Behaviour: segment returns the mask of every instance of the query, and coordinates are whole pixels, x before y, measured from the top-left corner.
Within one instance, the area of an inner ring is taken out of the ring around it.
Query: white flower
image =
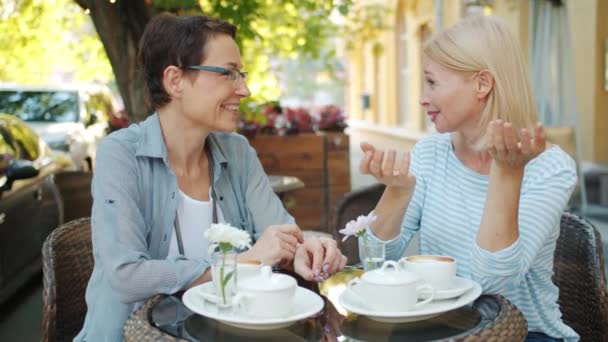
[[[229,244],[234,247],[241,249],[246,247],[251,249],[251,237],[247,232],[234,227],[228,224],[219,223],[210,225],[210,227],[204,234],[210,243],[209,250],[210,255],[220,244]]]
[[[347,223],[344,229],[338,231],[345,236],[342,241],[345,241],[348,237],[353,236],[362,236],[367,228],[377,219],[377,217],[372,210],[367,216],[361,215],[356,220],[352,220]]]

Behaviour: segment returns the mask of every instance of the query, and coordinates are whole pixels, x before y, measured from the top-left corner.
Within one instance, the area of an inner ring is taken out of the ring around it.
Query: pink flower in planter
[[[318,126],[320,130],[343,131],[346,127],[345,116],[342,111],[338,106],[332,105],[328,105],[321,108],[319,115],[318,122]]]
[[[295,130],[300,133],[309,132],[313,132],[313,121],[312,117],[306,108],[299,107],[297,108],[289,108],[285,111],[285,115],[287,119]]]

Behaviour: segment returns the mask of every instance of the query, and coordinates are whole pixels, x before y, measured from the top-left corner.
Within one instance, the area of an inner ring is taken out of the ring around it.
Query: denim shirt
[[[94,269],[86,290],[87,313],[83,329],[74,340],[79,341],[122,341],[122,328],[129,315],[148,298],[156,294],[172,294],[183,289],[202,274],[211,264],[210,258],[188,259],[182,256],[167,257],[176,215],[178,188],[177,180],[169,165],[158,114],[154,114],[142,122],[116,132],[103,139],[97,151],[92,187],[93,202],[92,215],[92,237],[94,260]],[[249,232],[255,241],[269,225],[294,223],[294,219],[287,213],[278,197],[274,193],[255,152],[244,137],[238,134],[212,132],[207,139],[213,159],[213,181],[215,197],[227,223]]]

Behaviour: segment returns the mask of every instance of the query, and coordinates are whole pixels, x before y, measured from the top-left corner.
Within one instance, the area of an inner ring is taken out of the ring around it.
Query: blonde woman
[[[420,232],[420,254],[451,255],[459,260],[458,275],[476,280],[487,294],[502,294],[522,311],[528,322],[529,332],[528,340],[578,340],[578,335],[562,321],[558,303],[558,289],[551,281],[555,246],[559,233],[560,218],[576,182],[575,162],[557,146],[546,143],[542,125],[538,123],[526,65],[519,45],[504,23],[492,17],[476,17],[465,19],[431,39],[424,47],[424,90],[421,103],[439,133],[423,139],[398,162],[394,149],[384,152],[364,142],[361,147],[365,154],[360,166],[361,173],[372,175],[387,187],[375,210],[378,218],[369,232],[372,238],[387,241],[387,257],[396,259],[400,257],[414,234]]]

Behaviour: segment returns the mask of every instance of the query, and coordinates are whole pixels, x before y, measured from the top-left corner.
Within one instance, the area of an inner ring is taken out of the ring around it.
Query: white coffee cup
[[[456,275],[457,265],[456,261],[454,258],[446,256],[430,255],[417,255],[413,256],[405,257],[399,260],[399,264],[404,270],[412,272],[419,276],[436,290],[445,290],[450,288],[454,283]]]
[[[385,261],[381,268],[366,272],[360,277],[352,279],[347,286],[359,298],[361,302],[368,304],[370,308],[378,312],[403,312],[418,308],[430,302],[434,296],[434,292],[432,287],[423,283],[422,279],[415,274],[401,269],[396,261]],[[419,297],[426,298],[418,303]]]
[[[292,310],[297,284],[296,278],[283,274],[273,274],[270,266],[263,265],[259,275],[238,281],[237,286],[237,293],[233,301],[233,306],[243,314],[251,317],[262,318],[278,318],[290,316]]]
[[[242,281],[246,279],[260,275],[262,266],[262,262],[258,260],[250,259],[246,260],[238,260],[237,265],[237,278],[238,278],[237,282]]]

